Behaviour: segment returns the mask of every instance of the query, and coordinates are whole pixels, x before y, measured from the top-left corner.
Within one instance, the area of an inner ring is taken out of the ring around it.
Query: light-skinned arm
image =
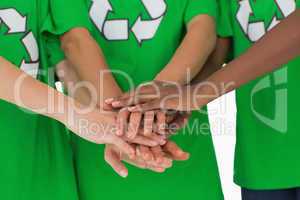
[[[207,59],[214,49],[216,44],[216,34],[215,21],[213,17],[206,15],[200,15],[195,17],[187,26],[187,32],[181,44],[177,50],[175,54],[166,67],[156,76],[155,80],[162,81],[175,82],[182,85],[189,83],[201,70]]]
[[[99,144],[114,144],[116,145],[125,152],[132,157],[134,157],[135,153],[134,149],[122,139],[114,134],[114,126],[115,120],[112,114],[101,114],[97,111],[93,110],[88,111],[84,109],[84,107],[73,99],[62,94],[33,78],[22,71],[2,57],[0,57],[0,78],[1,82],[0,87],[0,99],[42,115],[44,115],[54,119],[64,124],[77,135],[88,141]]]
[[[108,69],[104,56],[101,49],[93,38],[88,30],[83,28],[75,28],[61,36],[61,46],[65,54],[67,59],[71,64],[74,68],[76,73],[81,81],[86,81],[90,83],[97,92],[96,94],[90,94],[90,97],[96,97],[92,101],[97,103],[100,108],[105,108],[106,104],[102,103],[105,98],[114,97],[122,94],[122,92],[112,75]],[[105,83],[105,88],[103,84],[103,83]]]

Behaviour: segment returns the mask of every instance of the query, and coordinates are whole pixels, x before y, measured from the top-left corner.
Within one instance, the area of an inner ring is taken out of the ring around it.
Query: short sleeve
[[[205,14],[210,16],[216,19],[217,15],[217,5],[216,0],[187,0],[187,2],[184,19],[185,23],[186,24],[187,24],[195,17],[199,15]]]
[[[67,32],[73,28],[81,27],[90,30],[92,26],[89,17],[88,12],[88,8],[85,0],[49,0],[49,7],[48,14],[46,18],[45,22],[43,22],[42,31],[44,33],[50,33],[56,35],[61,35]]]
[[[230,7],[231,3],[230,0],[218,0],[218,11],[217,28],[217,32],[220,37],[231,37],[233,33],[232,29],[231,18],[231,11]]]

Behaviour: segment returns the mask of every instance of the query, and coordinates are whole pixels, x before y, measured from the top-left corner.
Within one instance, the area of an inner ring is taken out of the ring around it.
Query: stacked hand
[[[166,169],[171,167],[173,160],[186,160],[189,158],[189,154],[185,152],[173,142],[169,140],[169,137],[175,133],[187,123],[189,114],[185,112],[180,112],[173,110],[171,104],[169,104],[168,111],[162,110],[158,110],[159,105],[141,111],[128,106],[134,105],[140,108],[141,104],[145,105],[150,102],[157,102],[162,96],[166,96],[171,91],[175,91],[175,86],[165,86],[160,82],[157,88],[147,85],[144,86],[135,91],[118,98],[108,99],[104,102],[110,107],[119,111],[116,118],[117,128],[116,135],[124,139],[129,142],[131,146],[136,152],[135,157],[131,157],[121,149],[115,145],[106,145],[105,154],[105,161],[120,175],[126,178],[128,172],[122,161],[126,162],[140,168],[147,169],[157,172],[164,172]],[[154,91],[163,92],[158,96],[154,96]]]

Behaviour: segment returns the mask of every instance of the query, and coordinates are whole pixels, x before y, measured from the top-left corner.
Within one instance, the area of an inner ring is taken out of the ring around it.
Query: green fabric
[[[84,200],[113,199],[129,199],[136,200],[141,198],[146,200],[155,198],[158,199],[201,199],[218,200],[223,199],[219,178],[218,170],[211,137],[207,115],[200,112],[194,112],[189,124],[189,128],[182,131],[174,138],[180,146],[192,154],[189,161],[183,162],[175,162],[173,168],[169,169],[166,173],[160,174],[137,168],[128,165],[129,169],[129,177],[125,179],[118,176],[103,159],[104,146],[92,144],[81,139],[74,135],[72,139],[73,140],[75,160],[78,183],[78,188],[80,188],[80,199]],[[143,82],[153,80],[156,75],[161,71],[171,58],[181,42],[186,30],[186,25],[195,16],[202,14],[208,14],[214,17],[216,14],[216,6],[215,1],[209,0],[165,0],[167,10],[163,11],[164,15],[160,25],[154,37],[146,39],[140,43],[136,35],[130,30],[128,31],[129,35],[128,39],[109,40],[112,35],[106,35],[95,28],[93,34],[103,50],[109,66],[121,88],[125,91],[129,89],[131,84],[136,86]],[[129,2],[117,0],[110,0],[113,11],[107,15],[107,20],[111,22],[115,19],[123,20],[128,18],[130,27],[134,26],[137,18],[140,14],[143,20],[152,20],[154,15],[140,0],[133,0]],[[133,83],[127,80],[123,73],[128,74],[132,79]],[[93,6],[90,1],[89,6],[92,10]]]
[[[0,119],[1,123],[0,134],[0,139],[1,143],[0,148],[2,162],[0,168],[0,187],[1,199],[18,200],[54,200],[77,199],[77,191],[72,160],[72,153],[69,138],[63,125],[51,119],[34,114],[3,101],[0,101]],[[0,55],[23,69],[26,63],[32,66],[36,64],[42,75],[37,76],[40,81],[53,86],[54,82],[49,70],[47,50],[45,47],[45,41],[41,34],[41,29],[47,18],[49,13],[49,6],[53,9],[62,11],[62,5],[64,9],[68,7],[61,3],[67,1],[55,0],[50,1],[32,0],[27,1],[15,0],[1,0],[0,5]],[[70,27],[67,21],[64,26],[60,21],[59,27]],[[76,7],[76,3],[72,0],[72,8]],[[54,21],[57,16],[51,16]],[[60,5],[54,3],[59,1]],[[58,29],[67,31],[67,29]],[[63,10],[64,14],[67,10]]]
[[[57,63],[65,58],[64,55],[60,49],[59,44],[60,46],[59,37],[70,30],[74,28],[84,28],[90,30],[92,29],[92,25],[89,19],[88,13],[82,11],[87,9],[86,2],[83,0],[65,0],[61,1],[55,0],[48,0],[44,2],[46,3],[48,1],[48,15],[46,16],[41,29],[42,34],[46,37],[46,41],[47,43],[46,48],[49,53],[48,57],[50,66],[54,67]]]
[[[300,187],[300,160],[298,159],[300,151],[300,142],[298,115],[298,111],[299,87],[298,88],[300,58],[291,61],[280,69],[274,72],[253,81],[241,88],[237,90],[237,138],[235,164],[235,182],[244,187],[251,189],[271,189]],[[251,35],[256,34],[262,29],[258,28],[254,29],[248,27],[248,35],[242,28],[243,20],[238,20],[239,10],[242,10],[248,1],[240,1],[228,0],[221,0],[221,7],[223,10],[223,17],[227,18],[227,23],[220,23],[219,35],[230,36],[230,29],[233,39],[234,49],[234,56],[237,57],[246,51],[255,41]],[[250,7],[253,12],[250,16],[249,21],[251,25],[255,22],[264,24],[263,28],[268,29],[274,16],[279,20],[283,19],[289,12],[295,10],[295,2],[298,8],[300,5],[300,1],[282,1],[265,0],[263,1],[250,1]],[[228,9],[226,15],[226,6]]]

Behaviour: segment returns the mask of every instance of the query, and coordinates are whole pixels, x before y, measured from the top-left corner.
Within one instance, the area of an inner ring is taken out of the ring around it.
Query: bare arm
[[[166,81],[166,80],[179,83],[183,85],[190,82],[196,74],[201,71],[202,67],[213,50],[215,46],[216,40],[215,22],[213,18],[207,15],[199,15],[192,20],[189,24],[187,28],[188,30],[186,35],[180,46],[177,50],[175,54],[167,66],[157,75],[156,80],[161,81]],[[191,76],[187,77],[188,70]]]
[[[177,94],[176,98],[166,98],[169,96],[164,96],[157,100],[151,101],[145,104],[133,107],[129,110],[134,111],[145,111],[160,108],[164,109],[187,110],[196,110],[212,101],[222,95],[227,93],[256,78],[277,69],[282,65],[292,59],[300,55],[300,28],[299,24],[300,18],[300,10],[296,10],[293,14],[283,21],[255,44],[245,53],[231,62],[225,67],[211,75],[205,82],[210,84],[204,84],[200,83],[192,86],[191,90],[184,87],[180,89],[184,90],[180,95],[178,92],[178,88],[166,88],[165,94]]]
[[[61,38],[62,47],[68,60],[74,68],[81,81],[86,81],[92,84],[97,93],[89,96],[95,96],[97,99],[92,101],[96,101],[100,108],[104,106],[103,102],[105,98],[114,97],[120,95],[121,91],[119,87],[113,77],[111,73],[109,72],[102,52],[95,40],[93,39],[88,30],[81,28],[76,28],[64,34]],[[105,87],[103,87],[103,83],[105,83]]]
[[[230,63],[223,69],[212,75],[208,80],[219,87],[222,83],[226,84],[233,83],[228,87],[219,94],[219,96],[239,87],[244,84],[258,77],[277,69],[287,62],[300,55],[300,28],[299,24],[300,18],[300,10],[296,10],[293,14],[283,21],[276,27],[267,34],[259,41],[255,44],[244,54]],[[213,91],[207,87],[203,87],[197,94],[211,94]],[[203,99],[199,98],[199,105],[200,107],[206,104],[213,99]]]
[[[206,79],[211,75],[222,68],[222,67],[225,63],[227,58],[230,51],[231,45],[231,38],[219,38],[218,37],[216,46],[213,52],[209,57],[203,68],[192,81],[193,84],[196,84]]]
[[[4,100],[37,113],[57,120],[64,124],[79,136],[91,142],[99,144],[116,144],[123,152],[127,152],[130,155],[134,155],[134,149],[120,138],[116,136],[113,132],[115,120],[114,120],[113,116],[102,114],[96,111],[84,111],[82,106],[71,98],[70,98],[40,82],[28,75],[0,56],[0,78],[1,82],[0,87],[0,99]],[[105,129],[101,129],[94,130],[95,125],[98,126],[105,127]]]

